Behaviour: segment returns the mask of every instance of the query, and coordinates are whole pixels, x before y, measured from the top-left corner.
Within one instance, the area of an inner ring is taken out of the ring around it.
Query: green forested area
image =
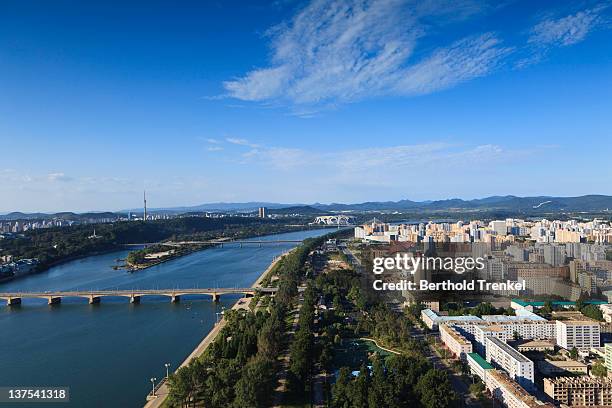
[[[209,407],[265,407],[269,406],[276,379],[276,359],[282,347],[283,335],[286,329],[285,317],[298,292],[298,285],[305,270],[305,261],[310,251],[321,244],[328,236],[308,239],[278,262],[274,269],[274,273],[279,276],[278,285],[279,289],[267,311],[231,311],[226,314],[227,323],[215,340],[202,357],[196,359],[170,376],[169,383],[170,387],[169,404],[176,407],[187,406],[195,403]]]
[[[279,220],[238,217],[208,218],[203,217],[185,217],[166,220],[156,220],[144,222],[137,221],[40,229],[28,231],[21,237],[5,239],[0,242],[0,255],[13,255],[16,259],[27,258],[39,258],[39,269],[44,269],[54,263],[73,258],[119,248],[122,244],[155,242],[167,239],[179,239],[184,236],[193,239],[207,239],[224,237],[241,238],[294,230],[298,227],[287,227],[288,219]],[[96,238],[92,237],[95,228]]]

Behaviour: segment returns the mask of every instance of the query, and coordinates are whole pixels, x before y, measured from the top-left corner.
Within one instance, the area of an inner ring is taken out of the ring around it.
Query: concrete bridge
[[[124,244],[124,246],[150,246],[155,245],[175,247],[179,247],[185,245],[220,245],[222,248],[224,244],[237,244],[241,247],[246,244],[254,244],[260,246],[263,244],[287,244],[285,243],[298,244],[304,241],[300,240],[268,240],[246,239],[241,240],[221,239],[215,240],[193,241],[176,241],[156,242],[142,243]]]
[[[61,302],[62,298],[67,297],[78,297],[88,299],[90,304],[99,303],[102,297],[125,297],[129,299],[130,303],[139,303],[141,298],[145,296],[166,296],[173,302],[178,302],[181,296],[190,295],[210,295],[215,302],[219,301],[220,296],[224,294],[240,294],[248,296],[252,296],[258,293],[274,295],[278,288],[207,288],[205,289],[159,289],[125,290],[69,291],[22,292],[18,292],[0,293],[0,299],[5,299],[8,305],[16,305],[21,303],[22,299],[29,298],[36,298],[47,299],[48,304],[56,304]]]

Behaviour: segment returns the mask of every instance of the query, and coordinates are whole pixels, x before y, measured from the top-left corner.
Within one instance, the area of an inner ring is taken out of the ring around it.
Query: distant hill
[[[34,213],[12,212],[11,213],[0,215],[0,220],[6,221],[9,220],[30,220],[51,219],[56,218],[65,220],[76,221],[87,219],[96,219],[117,218],[121,213],[105,212],[95,212],[79,213],[69,212],[47,213]]]
[[[612,196],[602,195],[588,195],[573,197],[560,197],[546,196],[520,197],[509,195],[507,196],[492,196],[478,199],[466,200],[455,198],[443,200],[414,201],[410,200],[388,201],[380,202],[374,201],[349,204],[341,203],[323,204],[319,203],[309,204],[288,204],[268,202],[252,202],[230,203],[226,202],[210,203],[193,206],[149,209],[150,213],[194,213],[211,211],[243,213],[256,211],[260,207],[266,207],[269,213],[284,214],[322,215],[333,212],[348,211],[362,212],[367,211],[421,211],[426,212],[449,211],[482,211],[489,210],[510,213],[534,215],[555,212],[599,212],[612,211]],[[15,212],[0,216],[0,220],[33,219],[46,219],[57,217],[76,220],[86,218],[110,218],[132,211],[138,213],[141,209],[125,210],[119,213],[105,212],[93,212],[78,214],[69,212],[52,214],[34,213],[30,214]]]
[[[223,212],[250,212],[255,211],[260,207],[265,207],[269,209],[274,209],[292,207],[301,206],[305,204],[288,204],[265,202],[245,202],[237,203],[217,202],[215,203],[209,203],[193,206],[161,208],[149,208],[148,211],[153,212],[179,213],[200,212],[212,212],[216,211]],[[124,210],[122,211],[142,212],[142,208],[138,208],[139,209]]]
[[[535,213],[542,212],[561,211],[588,212],[612,210],[612,196],[598,195],[589,195],[574,197],[554,197],[548,196],[526,197],[510,196],[493,196],[480,199],[466,200],[456,198],[452,199],[418,202],[407,200],[402,200],[394,202],[369,202],[357,204],[331,204],[325,205],[319,204],[313,205],[317,208],[328,211],[350,210],[363,211],[390,210],[461,210],[502,210]]]
[[[271,209],[267,210],[269,214],[285,215],[297,214],[302,215],[325,215],[330,214],[329,212],[321,209],[310,206],[302,205],[304,206],[294,206],[281,208]]]
[[[441,200],[413,201],[407,199],[396,201],[372,201],[352,204],[340,203],[323,204],[319,203],[309,204],[287,204],[267,202],[225,203],[212,203],[189,207],[182,207],[167,209],[173,211],[228,211],[245,212],[254,211],[260,207],[266,207],[269,211],[274,210],[292,208],[304,208],[309,207],[322,211],[330,212],[347,211],[400,211],[417,210],[428,211],[461,210],[503,210],[507,211],[536,213],[540,212],[563,211],[587,212],[612,210],[612,196],[600,195],[589,195],[574,197],[556,197],[548,196],[520,197],[510,195],[506,196],[492,196],[479,199],[467,200],[456,198]],[[309,214],[315,214],[311,209]]]

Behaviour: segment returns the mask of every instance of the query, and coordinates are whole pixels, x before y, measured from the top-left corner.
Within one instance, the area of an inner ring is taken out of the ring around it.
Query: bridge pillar
[[[61,297],[48,296],[48,304],[50,305],[57,304],[61,303]]]
[[[17,305],[21,304],[21,300],[23,300],[19,297],[9,297],[7,300],[7,305]]]
[[[140,298],[142,297],[138,296],[132,295],[130,297],[130,303],[134,304],[139,303],[140,303]]]
[[[220,300],[220,294],[214,293],[212,295],[213,302],[219,302]]]
[[[89,297],[89,304],[95,304],[100,303],[101,298],[99,296],[95,296],[91,295]]]
[[[180,295],[172,295],[171,297],[171,301],[172,303],[176,303],[180,301]]]

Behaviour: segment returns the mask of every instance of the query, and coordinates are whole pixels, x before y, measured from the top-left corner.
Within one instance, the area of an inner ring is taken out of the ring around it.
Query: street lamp
[[[158,379],[154,377],[150,379],[150,380],[152,384],[152,396],[155,396],[155,381]]]
[[[165,364],[166,372],[166,379],[168,379],[169,375],[169,368],[171,364],[169,363],[165,363],[164,366]]]

